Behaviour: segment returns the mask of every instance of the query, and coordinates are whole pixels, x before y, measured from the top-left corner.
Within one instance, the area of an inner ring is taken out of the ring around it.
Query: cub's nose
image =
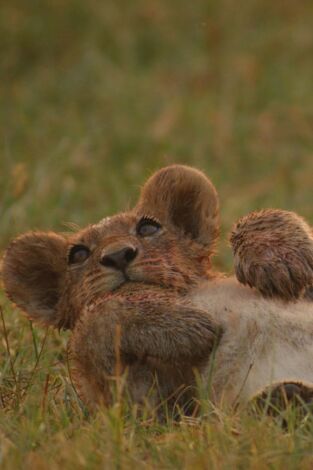
[[[134,260],[137,255],[138,250],[132,247],[126,247],[121,250],[106,254],[101,258],[100,263],[104,266],[114,268],[120,270],[124,270],[130,262]]]

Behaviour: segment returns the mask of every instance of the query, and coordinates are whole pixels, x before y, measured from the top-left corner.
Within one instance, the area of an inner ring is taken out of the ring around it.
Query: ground
[[[206,171],[218,189],[221,201],[222,237],[215,267],[230,272],[233,260],[225,237],[235,219],[251,210],[263,207],[278,207],[297,211],[313,225],[312,198],[313,158],[313,33],[312,26],[313,4],[310,0],[251,0],[194,0],[144,0],[70,1],[6,0],[1,7],[0,26],[0,136],[1,142],[0,159],[0,251],[17,234],[30,229],[71,230],[131,206],[135,202],[140,186],[155,168],[174,162],[190,164]],[[217,411],[203,398],[200,421],[156,423],[149,415],[138,418],[135,408],[127,411],[122,403],[91,418],[81,406],[72,388],[67,369],[66,346],[67,334],[41,330],[29,323],[0,293],[2,339],[0,348],[0,466],[5,469],[104,468],[243,468],[264,469],[313,468],[311,416],[295,428],[292,412],[285,430],[277,422],[264,416],[256,418],[245,411]]]

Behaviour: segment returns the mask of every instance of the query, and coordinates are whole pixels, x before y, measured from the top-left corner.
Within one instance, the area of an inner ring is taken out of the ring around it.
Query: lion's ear
[[[164,168],[155,173],[146,183],[143,188],[136,208],[136,212],[154,216],[164,222],[171,224],[196,241],[210,248],[212,247],[219,233],[219,207],[217,193],[215,188],[209,179],[201,172],[188,166],[180,165],[174,165]]]
[[[60,295],[66,268],[66,263],[67,243],[65,238],[54,233],[29,232],[23,235],[14,240],[9,246],[4,256],[2,268],[2,274],[5,290],[9,298],[28,315],[28,317],[44,325],[57,325],[57,313],[56,308]]]

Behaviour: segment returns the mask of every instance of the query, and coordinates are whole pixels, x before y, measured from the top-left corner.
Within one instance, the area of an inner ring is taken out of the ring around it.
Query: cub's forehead
[[[88,226],[71,237],[70,242],[74,243],[91,244],[96,244],[105,238],[112,237],[116,237],[134,234],[137,221],[138,217],[133,214],[129,213],[123,213],[113,216],[104,218],[100,222]]]

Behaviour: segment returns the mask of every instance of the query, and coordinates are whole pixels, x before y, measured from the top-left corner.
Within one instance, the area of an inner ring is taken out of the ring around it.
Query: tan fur
[[[248,283],[253,289],[242,286],[233,278],[226,279],[211,269],[211,259],[219,230],[218,198],[215,188],[205,175],[197,170],[177,164],[160,170],[150,178],[143,188],[137,205],[132,211],[107,218],[73,235],[66,237],[51,233],[31,232],[16,239],[8,248],[3,261],[3,279],[7,294],[29,317],[41,323],[73,330],[69,347],[73,378],[81,395],[89,407],[112,401],[110,382],[125,371],[130,396],[138,403],[146,401],[153,405],[163,398],[183,407],[194,394],[196,368],[204,380],[212,382],[213,399],[217,402],[225,400],[229,403],[247,400],[273,382],[302,381],[313,383],[312,347],[313,325],[313,305],[308,296],[312,282],[312,236],[306,224],[294,214],[281,211],[260,212],[249,216],[235,227],[231,238],[235,252],[236,271],[240,282]],[[85,247],[76,260],[72,251]],[[212,378],[212,352],[217,349]],[[148,236],[139,230],[147,224]],[[286,302],[290,297],[299,298],[296,302]],[[284,276],[287,268],[290,277]]]
[[[303,299],[290,303],[280,299],[271,299],[262,297],[257,291],[248,289],[238,284],[237,280],[233,278],[214,280],[205,284],[192,292],[192,302],[195,307],[205,310],[209,310],[213,320],[219,322],[224,333],[221,338],[216,354],[213,377],[213,387],[216,401],[224,400],[229,403],[248,400],[264,389],[268,385],[274,382],[300,381],[313,383],[313,303]]]
[[[240,219],[234,227],[231,234],[230,239],[234,252],[235,271],[238,279],[244,284],[256,287],[266,296],[273,297],[278,296],[288,299],[298,298],[302,294],[313,286],[313,241],[312,230],[304,220],[295,213],[279,210],[270,209],[252,213]]]

